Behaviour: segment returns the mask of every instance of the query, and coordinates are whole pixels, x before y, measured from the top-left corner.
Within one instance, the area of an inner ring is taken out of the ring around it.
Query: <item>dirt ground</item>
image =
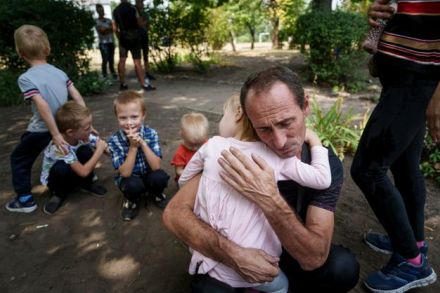
[[[142,208],[138,217],[130,222],[124,222],[120,219],[121,195],[113,183],[113,172],[109,158],[103,158],[97,172],[100,182],[110,190],[105,198],[98,198],[79,191],[72,193],[60,210],[53,216],[48,216],[41,211],[49,193],[38,183],[41,159],[34,165],[33,174],[34,192],[39,208],[31,214],[12,214],[2,208],[0,212],[0,292],[189,292],[190,277],[187,273],[190,255],[186,246],[166,231],[161,223],[161,211],[149,202]],[[160,133],[163,150],[163,168],[172,175],[173,171],[169,163],[173,153],[179,143],[178,126],[181,115],[191,110],[200,111],[206,114],[210,121],[211,134],[215,134],[224,99],[239,89],[241,84],[249,73],[275,64],[285,64],[301,72],[304,67],[303,59],[295,51],[271,51],[259,48],[255,51],[241,51],[237,54],[223,53],[223,64],[213,66],[206,74],[200,75],[184,69],[174,74],[164,75],[156,74],[158,91],[144,94],[149,114],[147,122]],[[369,229],[380,230],[380,226],[360,191],[349,176],[351,157],[347,156],[344,161],[345,181],[337,209],[334,242],[348,247],[356,254],[361,266],[361,280],[369,273],[379,268],[387,261],[386,257],[371,251],[362,242],[362,234]],[[0,204],[4,203],[14,196],[11,184],[9,156],[26,126],[30,115],[29,105],[0,109],[1,120],[0,125],[0,179]],[[430,246],[429,260],[435,269],[440,270],[439,242],[440,216],[440,188],[428,180],[427,185],[426,233]],[[86,97],[86,102],[93,111],[95,128],[106,138],[117,128],[112,109],[112,102],[118,91],[117,84],[109,87],[105,94]],[[346,96],[345,104],[359,112],[374,106],[365,97],[378,95],[378,88],[373,81],[370,92]],[[322,106],[327,107],[335,100],[330,90],[306,84],[306,92],[317,99]],[[440,285],[439,281],[431,286],[413,292],[440,292]],[[176,191],[176,185],[171,180],[165,193],[172,196]],[[130,74],[129,87],[138,89],[134,76]],[[361,281],[352,292],[365,292]]]

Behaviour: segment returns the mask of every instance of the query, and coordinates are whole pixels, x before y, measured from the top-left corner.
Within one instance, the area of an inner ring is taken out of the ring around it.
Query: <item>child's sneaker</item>
[[[385,254],[390,255],[394,252],[393,251],[389,237],[386,235],[369,231],[364,235],[364,241],[367,245],[368,246],[375,251]],[[420,252],[424,255],[427,256],[428,250],[428,245],[426,241],[425,241],[423,246],[420,248]]]
[[[153,193],[152,197],[155,205],[161,209],[164,209],[168,203],[169,199],[168,198],[165,194],[162,193],[161,195],[154,195]]]
[[[8,202],[5,206],[6,209],[11,212],[31,213],[32,212],[37,209],[37,205],[31,196],[31,199],[25,202],[19,202],[21,201],[17,197],[12,200]]]
[[[386,266],[377,272],[370,274],[364,282],[365,285],[370,291],[378,293],[400,293],[405,292],[413,288],[427,286],[435,282],[437,278],[436,274],[429,264],[426,256],[422,255],[422,263],[419,265],[414,265],[406,261],[403,257],[396,253],[394,253]]]
[[[124,221],[129,221],[135,218],[138,214],[139,210],[139,206],[137,203],[129,201],[128,199],[124,199],[122,207],[121,216]]]
[[[44,206],[43,211],[45,213],[49,215],[51,215],[55,213],[61,206],[63,201],[63,199],[53,194],[49,200],[48,200]]]
[[[104,197],[104,196],[107,192],[107,190],[104,186],[94,183],[91,185],[86,187],[86,186],[81,187],[81,189],[94,195],[98,197]]]

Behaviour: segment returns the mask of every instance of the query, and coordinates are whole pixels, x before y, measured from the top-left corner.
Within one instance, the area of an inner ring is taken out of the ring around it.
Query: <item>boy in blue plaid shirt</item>
[[[155,130],[143,124],[146,115],[146,111],[142,95],[134,91],[126,91],[116,98],[114,102],[114,111],[119,123],[120,129],[109,138],[108,143],[113,166],[118,172],[115,178],[116,183],[124,195],[124,199],[121,213],[122,219],[128,221],[133,219],[137,216],[139,209],[139,203],[143,194],[147,192],[152,196],[154,201],[159,207],[163,208],[166,203],[166,197],[163,192],[167,185],[170,176],[164,171],[160,167],[162,155],[160,146],[159,137]]]

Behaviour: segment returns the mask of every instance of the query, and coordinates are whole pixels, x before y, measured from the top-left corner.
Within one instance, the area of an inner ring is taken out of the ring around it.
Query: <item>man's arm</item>
[[[231,152],[223,151],[219,163],[225,171],[221,173],[222,178],[244,196],[259,206],[262,210],[284,247],[294,259],[298,261],[301,266],[304,270],[313,270],[320,267],[327,259],[333,234],[334,218],[333,212],[314,206],[309,207],[305,224],[303,224],[281,195],[278,190],[274,175],[273,170],[264,160],[257,156],[252,156],[252,159],[247,157],[236,149],[231,148]]]
[[[196,217],[193,211],[197,190],[201,175],[198,175],[187,182],[176,194],[168,204],[162,216],[165,227],[181,240],[189,246],[202,254],[222,263],[232,268],[249,282],[262,282],[271,281],[278,273],[278,258],[271,256],[260,250],[241,247],[225,238],[211,227]]]
[[[376,27],[380,25],[380,23],[376,20],[381,19],[387,19],[391,18],[394,12],[394,10],[389,4],[390,0],[375,0],[373,4],[370,5],[368,12],[368,21],[370,25]]]

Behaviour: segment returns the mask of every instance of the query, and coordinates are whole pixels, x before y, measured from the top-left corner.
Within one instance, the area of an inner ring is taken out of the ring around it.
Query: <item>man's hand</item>
[[[60,151],[65,155],[68,153],[68,149],[67,148],[68,144],[64,139],[61,133],[58,133],[58,134],[52,137],[52,140],[55,145],[58,149]]]
[[[269,282],[273,280],[279,273],[279,269],[278,264],[279,258],[270,255],[263,251],[263,250],[251,248],[243,248],[239,247],[237,253],[235,254],[234,261],[233,269],[244,279],[248,282],[253,283],[258,283]]]
[[[375,0],[373,4],[369,7],[368,14],[369,18],[368,19],[369,24],[372,26],[376,27],[380,25],[378,21],[376,20],[381,19],[387,19],[391,18],[394,13],[395,12],[393,7],[392,7],[388,4],[390,0]]]
[[[439,82],[432,98],[431,99],[426,112],[428,128],[431,136],[434,143],[440,143],[440,84]]]
[[[253,202],[257,203],[261,207],[265,204],[270,205],[270,199],[278,194],[278,190],[273,170],[261,157],[253,154],[251,159],[235,148],[231,147],[230,151],[222,150],[222,156],[218,161],[224,171],[220,173],[221,178],[235,189],[242,195]]]

